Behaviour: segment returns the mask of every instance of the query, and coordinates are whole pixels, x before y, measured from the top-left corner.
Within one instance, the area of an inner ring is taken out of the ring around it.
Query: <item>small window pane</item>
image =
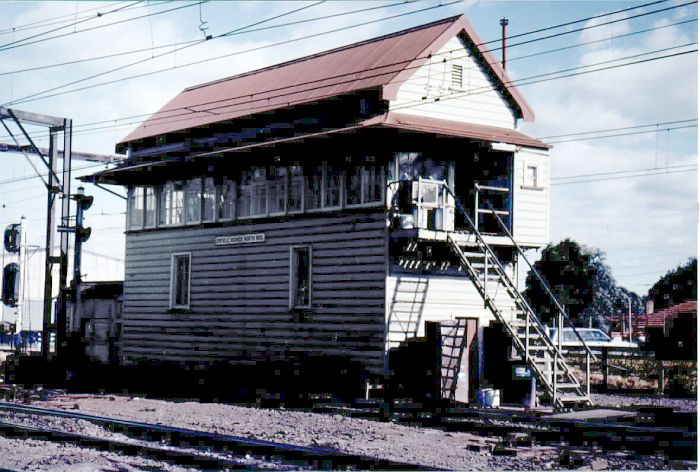
[[[145,226],[150,228],[155,226],[156,220],[156,189],[153,187],[145,187]]]
[[[377,166],[365,166],[363,170],[363,181],[364,179],[362,202],[367,203],[381,201],[382,192],[381,169]]]
[[[143,226],[144,187],[136,187],[131,190],[131,193],[129,203],[129,229],[141,229]]]
[[[340,193],[342,174],[340,168],[331,164],[326,164],[325,182],[324,180],[325,185],[324,200],[323,204],[325,208],[332,207],[340,207],[341,197]]]
[[[177,225],[183,224],[184,220],[184,194],[185,182],[183,181],[172,182],[172,191],[169,206],[168,224]]]
[[[251,213],[252,197],[252,190],[251,173],[248,171],[243,171],[241,175],[240,185],[238,185],[237,208],[237,214],[238,218],[245,218],[250,217]]]
[[[236,198],[235,182],[225,178],[220,188],[218,207],[218,216],[220,220],[230,220],[234,218],[234,214]]]
[[[170,201],[172,196],[172,183],[169,182],[160,189],[159,198],[159,213],[158,222],[159,226],[163,226],[168,224],[169,208]]]
[[[355,205],[361,203],[362,193],[362,166],[352,165],[346,170],[346,205]]]
[[[201,179],[198,178],[187,181],[185,192],[185,197],[186,223],[197,223],[200,221],[201,213]]]
[[[538,175],[536,166],[527,166],[525,176],[525,186],[535,188],[538,186]]]
[[[214,221],[215,204],[216,194],[216,186],[213,177],[208,177],[203,180],[203,191],[202,195],[203,199],[203,211],[202,220],[206,222]]]
[[[310,210],[321,208],[322,183],[323,167],[319,165],[309,167],[311,171],[310,174],[309,172],[306,190],[305,209]]]
[[[286,212],[287,184],[287,167],[275,167],[272,174],[273,178],[269,185],[269,210],[271,214],[277,214]]]
[[[301,166],[292,166],[289,168],[290,180],[290,185],[288,206],[288,210],[290,213],[301,212],[304,193],[304,178],[303,171]]]

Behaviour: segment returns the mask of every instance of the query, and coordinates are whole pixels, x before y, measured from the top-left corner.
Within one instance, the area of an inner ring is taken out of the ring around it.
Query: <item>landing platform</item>
[[[472,233],[464,231],[451,231],[420,229],[416,228],[414,229],[395,229],[390,232],[391,237],[398,238],[412,238],[425,241],[446,241],[449,234],[458,244],[464,246],[477,246],[476,236]],[[500,246],[514,246],[513,242],[506,236],[491,235],[483,234],[481,235],[489,245]]]

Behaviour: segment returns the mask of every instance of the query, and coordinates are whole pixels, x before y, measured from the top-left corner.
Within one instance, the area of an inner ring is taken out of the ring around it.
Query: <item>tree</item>
[[[682,302],[697,299],[697,258],[691,258],[687,262],[668,272],[655,283],[650,289],[648,293],[649,298],[654,301],[654,310],[664,309]]]
[[[541,259],[534,265],[575,324],[586,326],[590,325],[607,331],[609,327],[608,315],[628,313],[628,298],[632,306],[632,313],[643,313],[643,301],[637,294],[617,285],[610,268],[605,262],[605,253],[599,249],[582,246],[569,238],[555,245],[549,245],[543,251]],[[526,281],[527,288],[525,295],[531,305],[540,315],[544,323],[549,323],[556,312],[556,307],[535,275],[531,270]]]
[[[572,240],[567,239],[555,245],[550,244],[543,250],[541,259],[534,266],[573,321],[578,322],[585,311],[593,301],[594,289],[593,281],[596,276],[596,268],[591,262],[591,256],[584,251],[579,244]],[[532,308],[539,313],[543,322],[548,323],[557,316],[557,307],[534,273],[529,271],[526,281],[526,290],[525,295]]]

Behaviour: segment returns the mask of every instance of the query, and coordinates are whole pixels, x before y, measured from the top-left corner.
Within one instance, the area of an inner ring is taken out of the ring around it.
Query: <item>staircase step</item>
[[[566,395],[558,395],[557,397],[559,401],[564,402],[586,402],[590,401],[589,397],[585,395],[577,395],[570,394]]]
[[[581,386],[580,384],[576,383],[557,383],[557,389],[563,389],[580,388]]]

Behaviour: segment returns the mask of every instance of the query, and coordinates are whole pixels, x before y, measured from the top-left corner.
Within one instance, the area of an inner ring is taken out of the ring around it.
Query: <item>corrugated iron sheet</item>
[[[493,75],[507,85],[510,80],[489,52],[470,23],[462,16],[458,16],[314,55],[251,72],[189,88],[182,92],[123,139],[121,143],[228,120],[298,104],[349,93],[353,91],[381,86],[395,90],[401,80],[410,76],[417,65],[424,63],[428,55],[435,52],[452,37],[462,32],[470,38],[481,52]],[[520,109],[524,119],[531,119],[533,115],[527,104],[514,87],[506,90]]]

